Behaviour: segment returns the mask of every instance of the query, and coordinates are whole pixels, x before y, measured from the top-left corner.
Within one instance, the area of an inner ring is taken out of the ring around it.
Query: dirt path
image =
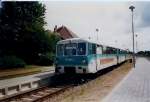
[[[125,77],[130,70],[132,66],[132,64],[127,62],[123,64],[116,69],[115,69],[112,71],[106,74],[101,76],[96,79],[89,82],[88,83],[81,86],[76,87],[75,91],[71,93],[73,94],[71,94],[63,99],[63,100],[60,101],[63,102],[100,102],[105,96],[109,94],[116,85]]]

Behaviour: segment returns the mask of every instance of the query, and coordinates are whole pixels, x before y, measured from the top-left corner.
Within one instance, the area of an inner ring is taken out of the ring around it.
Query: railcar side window
[[[96,45],[94,44],[89,43],[88,46],[88,54],[96,54]]]
[[[107,46],[106,51],[107,54],[111,54],[111,50],[112,50],[109,46],[108,48]]]
[[[62,56],[63,54],[64,49],[64,45],[62,44],[58,44],[57,47],[57,54],[58,56]]]
[[[78,55],[85,55],[86,53],[86,43],[78,43],[78,53],[77,51]]]
[[[120,54],[120,49],[118,49],[118,54]]]
[[[107,47],[103,46],[103,52],[102,50],[103,54],[106,54],[106,48]]]
[[[104,47],[103,50],[103,54],[116,54],[117,52],[118,51],[114,48],[110,47]]]
[[[118,53],[123,54],[123,50],[119,50],[121,51]]]
[[[92,44],[88,43],[88,54],[92,54]]]
[[[104,47],[103,50],[103,54],[111,54],[112,50],[111,52],[112,49],[109,47]]]
[[[112,50],[112,54],[117,54],[117,49],[113,48]]]
[[[70,43],[65,45],[64,55],[76,55],[77,44],[75,43]]]
[[[92,44],[92,54],[96,54],[96,45],[94,44]]]
[[[125,50],[121,50],[120,53],[121,54],[126,54],[126,51]]]

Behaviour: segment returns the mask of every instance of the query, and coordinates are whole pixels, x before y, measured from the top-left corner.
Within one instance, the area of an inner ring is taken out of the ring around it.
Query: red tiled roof
[[[60,34],[58,35],[63,39],[73,38],[77,38],[78,36],[66,27],[64,26],[62,26],[58,28],[57,27],[56,32]]]

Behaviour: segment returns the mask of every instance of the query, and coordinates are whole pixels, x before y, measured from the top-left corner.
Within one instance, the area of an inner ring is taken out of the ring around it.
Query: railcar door
[[[89,49],[88,53],[90,57],[89,58],[89,68],[90,72],[95,73],[97,71],[97,67],[96,54],[96,44],[89,43]]]
[[[102,46],[98,45],[97,44],[96,53],[96,62],[97,66],[96,64],[97,70],[97,72],[100,68],[100,60],[102,52]]]
[[[95,72],[97,72],[97,48],[96,44],[92,44],[92,48],[94,57],[94,62]]]

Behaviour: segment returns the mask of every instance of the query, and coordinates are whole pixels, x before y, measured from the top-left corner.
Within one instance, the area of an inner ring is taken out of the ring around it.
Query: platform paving
[[[42,72],[37,74],[29,75],[20,77],[12,78],[1,80],[0,81],[0,100],[11,96],[15,94],[18,94],[22,92],[27,91],[38,88],[39,87],[46,86],[44,85],[49,85],[51,81],[51,78],[54,74],[54,70],[47,70],[46,72]]]
[[[14,78],[7,79],[1,80],[0,81],[0,88],[2,88],[16,85],[22,83],[31,82],[29,81],[36,80],[40,80],[44,78],[52,76],[54,73],[54,71],[46,71],[48,72],[44,72],[36,74],[25,76]]]
[[[149,60],[145,58],[137,58],[136,65],[136,67],[132,69],[129,73],[114,89],[102,102],[150,102],[150,60]]]

